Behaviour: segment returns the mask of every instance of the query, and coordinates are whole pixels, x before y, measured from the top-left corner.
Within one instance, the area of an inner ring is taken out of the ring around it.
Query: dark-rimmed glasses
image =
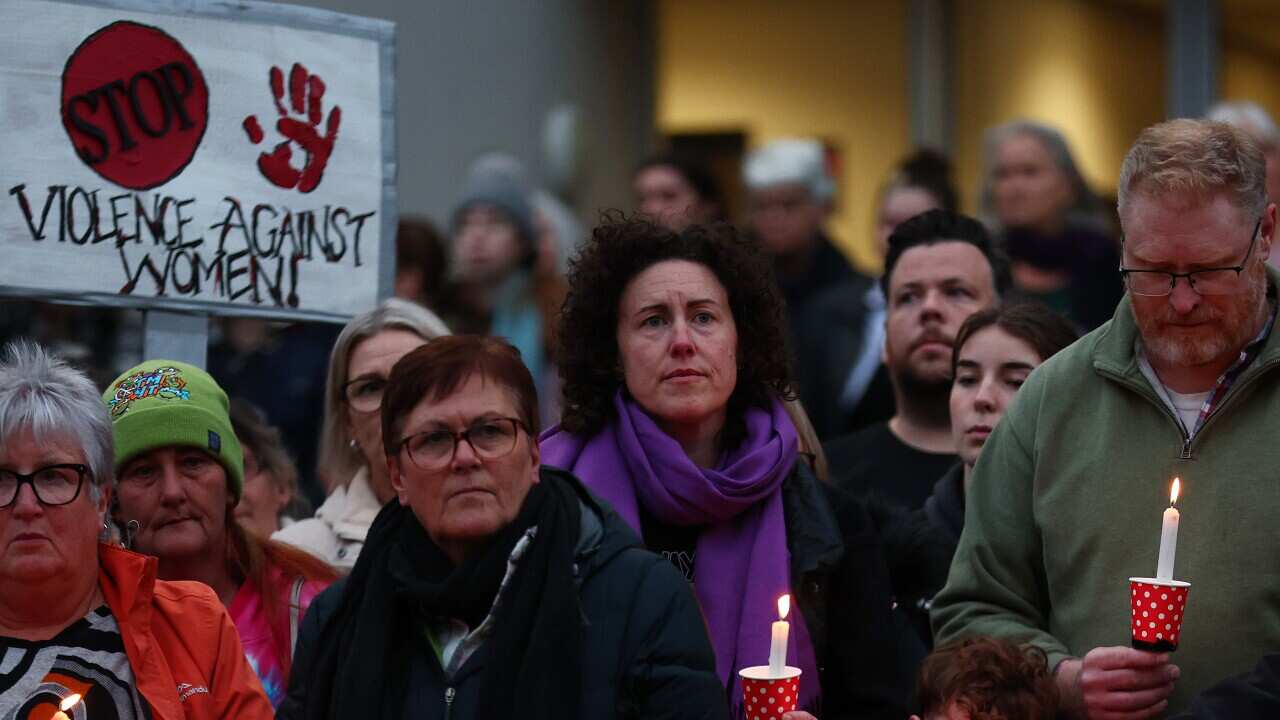
[[[477,457],[487,460],[494,460],[506,456],[515,448],[520,428],[525,428],[525,423],[515,418],[500,417],[480,419],[463,431],[457,432],[446,429],[437,429],[414,434],[401,441],[401,447],[408,455],[413,464],[424,470],[440,470],[452,462],[459,442],[466,441]]]
[[[1243,288],[1239,278],[1250,257],[1257,238],[1261,222],[1259,217],[1252,234],[1249,247],[1243,260],[1238,265],[1226,267],[1211,268],[1181,273],[1165,271],[1127,268],[1122,264],[1119,271],[1131,292],[1139,296],[1158,297],[1171,295],[1178,278],[1185,277],[1193,290],[1201,295],[1226,295],[1241,292]]]
[[[344,400],[355,411],[365,413],[375,412],[381,408],[383,397],[387,384],[387,378],[373,375],[366,375],[350,380],[342,386]]]
[[[38,502],[46,506],[59,506],[71,503],[78,497],[84,480],[89,471],[84,464],[57,464],[40,468],[27,475],[6,469],[0,469],[0,508],[7,508],[14,503],[22,486],[27,484],[31,486]]]

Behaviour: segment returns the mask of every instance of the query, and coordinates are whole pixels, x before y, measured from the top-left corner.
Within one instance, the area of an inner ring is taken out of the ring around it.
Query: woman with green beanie
[[[197,367],[170,360],[149,360],[125,372],[110,385],[103,398],[109,409],[115,443],[114,463],[118,481],[113,516],[128,547],[158,558],[160,579],[201,581],[211,587],[230,612],[248,657],[274,706],[279,703],[287,684],[297,625],[311,599],[336,578],[332,570],[320,560],[280,543],[264,540],[248,532],[235,520],[234,509],[243,492],[243,454],[229,418],[228,398],[212,377]]]

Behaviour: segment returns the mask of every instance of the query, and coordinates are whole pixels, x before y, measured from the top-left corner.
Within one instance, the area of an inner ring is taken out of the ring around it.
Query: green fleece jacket
[[[963,636],[986,635],[1035,644],[1047,651],[1051,669],[1067,657],[1081,657],[1096,646],[1130,646],[1129,577],[1155,575],[1162,516],[1174,475],[1183,478],[1175,578],[1192,583],[1179,647],[1171,658],[1182,670],[1169,710],[1183,709],[1195,694],[1217,681],[1248,671],[1264,654],[1280,648],[1280,348],[1280,332],[1273,330],[1262,351],[1189,442],[1179,423],[1145,378],[1135,356],[1137,329],[1127,296],[1119,305],[1113,319],[1046,362],[1029,376],[983,449],[968,496],[964,529],[945,588],[934,601],[931,619],[938,644]],[[1274,298],[1280,275],[1269,270],[1269,295]]]

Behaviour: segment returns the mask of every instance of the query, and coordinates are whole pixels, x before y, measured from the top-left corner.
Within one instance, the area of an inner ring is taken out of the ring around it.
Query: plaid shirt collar
[[[1269,337],[1277,316],[1277,304],[1269,301],[1270,311],[1268,320],[1254,338],[1241,351],[1235,362],[1222,373],[1217,380],[1213,389],[1206,398],[1200,409],[1195,428],[1190,432],[1190,436],[1194,436],[1227,394],[1244,370],[1257,358]]]

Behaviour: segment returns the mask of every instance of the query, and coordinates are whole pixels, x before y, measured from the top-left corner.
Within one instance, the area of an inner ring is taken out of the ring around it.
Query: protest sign
[[[394,140],[393,29],[391,23],[290,6],[259,3],[99,2],[93,3],[5,0],[0,9],[6,39],[0,50],[0,294],[160,310],[340,321],[375,306],[391,289],[396,200]]]

